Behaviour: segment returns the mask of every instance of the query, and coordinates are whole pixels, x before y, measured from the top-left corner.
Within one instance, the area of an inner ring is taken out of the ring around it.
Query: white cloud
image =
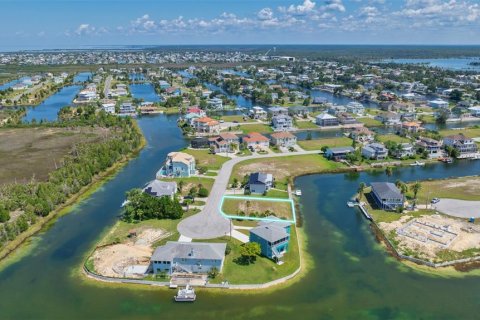
[[[346,9],[342,1],[343,0],[327,0],[326,3],[326,5],[324,7],[325,9],[330,10],[344,12],[346,11]]]
[[[280,12],[295,15],[304,15],[309,13],[313,11],[315,8],[316,3],[311,1],[312,0],[304,0],[303,4],[297,5],[293,5],[293,4],[288,7],[280,7],[278,8]]]
[[[91,24],[80,24],[76,29],[74,32],[76,35],[80,36],[92,34],[95,30],[95,27],[91,26],[89,25]]]
[[[261,20],[272,20],[274,15],[272,9],[270,8],[263,8],[257,13],[257,17]]]

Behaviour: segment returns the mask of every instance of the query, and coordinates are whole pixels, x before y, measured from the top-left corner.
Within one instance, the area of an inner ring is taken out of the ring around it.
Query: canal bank
[[[187,145],[176,125],[176,116],[161,116],[141,117],[138,121],[149,144],[116,175],[90,196],[74,207],[71,213],[60,218],[47,229],[35,236],[29,254],[17,260],[0,272],[0,308],[3,319],[33,318],[40,319],[65,318],[74,319],[135,318],[147,319],[151,318],[174,319],[194,316],[198,319],[238,318],[259,319],[290,319],[301,314],[302,319],[334,318],[339,319],[352,318],[356,319],[417,318],[444,319],[458,318],[471,319],[478,315],[478,302],[476,298],[480,284],[480,278],[468,275],[461,278],[449,278],[417,272],[397,262],[378,244],[361,215],[355,213],[344,205],[356,191],[360,182],[367,182],[399,179],[406,181],[420,179],[467,175],[480,171],[480,163],[463,161],[449,165],[438,164],[424,167],[405,167],[394,171],[390,178],[382,171],[312,175],[299,177],[295,181],[296,187],[304,191],[300,200],[305,221],[304,229],[309,241],[305,247],[311,257],[314,268],[297,281],[293,280],[287,287],[274,287],[255,295],[219,290],[200,290],[197,302],[187,306],[171,302],[174,292],[150,287],[130,286],[81,281],[74,275],[101,233],[112,225],[118,218],[125,191],[142,185],[153,177],[169,151],[179,150]],[[452,303],[456,299],[461,299],[461,303]]]

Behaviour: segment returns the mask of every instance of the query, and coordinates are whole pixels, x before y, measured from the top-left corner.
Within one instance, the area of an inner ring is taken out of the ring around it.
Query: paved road
[[[111,88],[111,82],[113,78],[110,74],[106,79],[105,81],[104,88],[104,97],[107,98]]]
[[[231,225],[230,220],[221,215],[219,206],[228,184],[233,167],[240,162],[252,159],[267,158],[298,155],[317,154],[321,151],[306,151],[261,155],[256,154],[251,156],[234,158],[224,163],[216,178],[213,186],[204,208],[197,214],[181,221],[178,226],[178,231],[184,236],[195,239],[210,239],[219,237],[230,234]]]
[[[434,205],[435,209],[445,214],[456,217],[464,218],[468,218],[472,217],[476,218],[480,218],[480,201],[469,201],[453,199],[446,199],[442,198],[438,203]]]

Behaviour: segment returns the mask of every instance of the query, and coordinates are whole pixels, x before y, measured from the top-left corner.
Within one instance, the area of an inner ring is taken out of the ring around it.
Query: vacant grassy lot
[[[225,161],[226,162],[229,158],[222,156],[211,154],[209,149],[185,149],[181,151],[191,155],[195,157],[196,165],[198,167],[204,167],[210,170],[219,170]]]
[[[240,181],[242,181],[244,176],[253,172],[262,172],[271,173],[276,181],[277,189],[282,181],[286,181],[287,177],[293,177],[305,174],[336,170],[345,166],[343,164],[327,160],[322,155],[316,154],[312,154],[310,155],[293,155],[282,157],[255,159],[248,160],[240,163],[234,166],[230,179],[231,183],[235,177]]]
[[[379,141],[384,143],[388,141],[391,141],[397,143],[407,143],[411,141],[407,138],[392,134],[388,134],[386,135],[378,135],[378,139]]]
[[[299,129],[313,129],[320,128],[316,124],[309,120],[307,121],[298,121],[297,119],[296,126]]]
[[[323,147],[325,146],[330,147],[338,147],[351,146],[352,144],[352,139],[345,137],[338,137],[334,138],[317,139],[311,140],[305,140],[299,141],[297,142],[299,146],[308,151],[313,150],[319,150]]]
[[[192,187],[197,187],[197,189],[200,184],[201,185],[210,191],[212,187],[215,180],[213,178],[199,177],[192,177],[188,178],[165,178],[160,180],[165,181],[176,181],[177,183],[178,188],[180,188],[180,181],[183,181],[183,185],[182,190],[180,190],[182,196],[188,195],[189,191]]]
[[[244,134],[247,134],[253,132],[265,133],[269,133],[273,132],[272,128],[269,126],[264,124],[258,123],[260,124],[250,124],[242,125],[240,128]]]
[[[449,198],[463,200],[480,201],[480,177],[463,177],[465,178],[460,178],[440,180],[424,181],[420,182],[422,187],[417,196],[419,203],[423,204],[428,200],[430,200],[435,197],[442,198]],[[411,191],[407,195],[413,198],[413,194]],[[412,183],[408,186],[411,187]]]
[[[379,121],[372,118],[364,117],[362,118],[357,118],[358,121],[362,123],[367,127],[376,127],[384,125]]]
[[[251,122],[255,121],[255,120],[247,118],[246,119],[242,116],[240,115],[233,115],[229,116],[223,116],[220,118],[226,122],[230,122],[237,121],[238,123],[247,122]]]
[[[66,128],[30,128],[0,129],[0,184],[15,182],[24,182],[28,181],[33,177],[38,180],[44,180],[48,177],[48,173],[55,169],[55,165],[61,166],[61,159],[72,150],[74,145],[83,142],[94,143],[101,140],[103,136],[109,133],[109,129],[84,127],[72,129]]]
[[[245,216],[260,216],[258,215],[266,213],[266,216],[272,215],[272,214],[279,218],[284,218],[289,220],[293,220],[293,214],[290,202],[285,202],[269,201],[267,197],[265,200],[258,200],[254,199],[250,200],[244,199],[239,199],[225,198],[223,204],[222,209],[225,214],[230,215],[239,215],[243,212]]]
[[[240,254],[241,243],[238,240],[225,237],[213,240],[207,240],[207,242],[225,242],[231,247],[231,252],[225,258],[225,263],[221,274],[209,282],[214,283],[220,283],[223,281],[227,281],[232,284],[258,284],[268,282],[291,274],[298,269],[300,262],[299,250],[297,240],[296,229],[292,227],[288,251],[283,258],[284,264],[278,265],[270,259],[263,257],[257,257],[255,263],[246,265],[241,263]]]
[[[480,137],[480,128],[475,128],[471,127],[473,128],[466,128],[459,130],[442,130],[439,132],[443,137],[451,135],[462,134],[470,138],[473,138]]]

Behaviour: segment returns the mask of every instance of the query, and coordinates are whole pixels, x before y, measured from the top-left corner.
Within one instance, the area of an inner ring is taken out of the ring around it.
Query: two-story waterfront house
[[[387,158],[388,154],[388,149],[381,143],[370,143],[363,146],[361,151],[363,156],[368,159],[373,159],[378,160]]]
[[[166,164],[157,172],[157,177],[189,177],[195,174],[196,170],[195,162],[195,158],[191,155],[186,153],[180,152],[172,152],[167,155]]]
[[[429,158],[437,158],[442,156],[443,155],[442,148],[442,141],[437,141],[437,140],[426,137],[419,137],[417,141],[416,142],[416,146],[420,151],[424,151],[428,153]]]
[[[337,118],[327,113],[323,113],[317,116],[316,117],[316,124],[322,127],[337,126],[339,125],[339,122]]]
[[[272,118],[272,126],[275,132],[276,131],[289,131],[293,130],[293,120],[291,116],[280,114],[282,115],[277,115]]]
[[[478,148],[475,142],[471,139],[462,134],[459,134],[455,135],[451,135],[443,138],[444,145],[445,147],[449,146],[452,147],[457,150],[460,154],[460,156],[465,156],[471,154],[476,154],[478,150]]]
[[[272,134],[271,135],[271,140],[272,144],[276,146],[287,147],[287,148],[292,147],[297,144],[297,137],[291,133],[289,132],[276,132]]]
[[[403,195],[397,187],[393,183],[385,182],[372,182],[371,185],[373,198],[379,208],[383,210],[392,211],[396,210],[399,207],[403,207],[405,200]]]
[[[251,193],[258,194],[262,194],[268,191],[273,185],[273,178],[272,174],[266,173],[256,172],[258,173],[253,173],[250,175],[247,188],[249,189]]]
[[[259,223],[259,226],[250,230],[250,236],[249,238],[250,242],[255,242],[259,244],[261,249],[261,254],[264,256],[277,261],[281,259],[288,250],[290,238],[290,225],[288,222],[278,221],[268,221]]]
[[[150,259],[151,263],[151,267],[154,274],[161,273],[165,273],[171,275],[175,273],[186,274],[206,274],[214,268],[221,272],[224,264],[226,245],[225,243],[180,242],[168,241],[165,245],[157,247]]]

